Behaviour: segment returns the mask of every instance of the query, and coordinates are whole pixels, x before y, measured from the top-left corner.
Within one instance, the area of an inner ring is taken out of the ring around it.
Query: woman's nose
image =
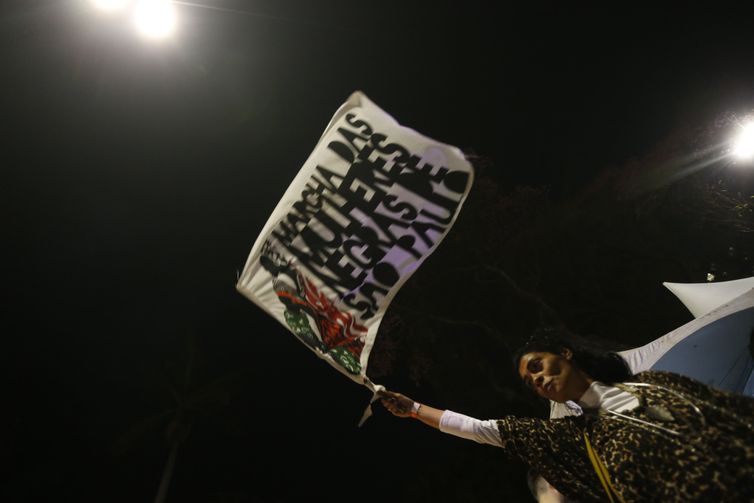
[[[534,382],[536,387],[540,387],[543,385],[544,377],[540,374],[534,378]]]

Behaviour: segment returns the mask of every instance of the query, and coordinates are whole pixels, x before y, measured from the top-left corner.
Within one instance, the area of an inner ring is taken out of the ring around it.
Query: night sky
[[[332,114],[353,91],[360,90],[400,122],[431,137],[490,158],[495,176],[517,184],[546,185],[564,198],[599,170],[649,153],[660,140],[679,128],[705,124],[727,114],[746,114],[754,107],[754,21],[743,12],[722,8],[577,9],[539,2],[530,7],[482,2],[404,2],[195,0],[215,9],[179,5],[176,36],[161,42],[141,40],[125,15],[103,15],[84,0],[24,0],[0,6],[3,136],[1,197],[4,262],[3,371],[0,460],[12,470],[0,489],[3,501],[153,501],[168,454],[176,403],[192,403],[191,429],[178,452],[167,501],[301,501],[305,499],[421,501],[423,485],[444,479],[448,501],[471,501],[440,475],[456,469],[459,477],[507,477],[504,472],[466,473],[463,457],[476,452],[494,462],[495,450],[481,446],[470,451],[458,441],[379,411],[361,430],[355,426],[371,394],[336,372],[235,290],[236,277],[265,221],[315,145]],[[515,473],[510,485],[523,486],[522,473]]]

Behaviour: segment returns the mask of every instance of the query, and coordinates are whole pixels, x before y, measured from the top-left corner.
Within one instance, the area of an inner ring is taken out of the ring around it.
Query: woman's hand
[[[385,390],[379,392],[380,399],[384,407],[395,416],[403,418],[408,417],[413,417],[425,424],[434,428],[439,429],[440,420],[444,411],[421,404],[401,394]]]
[[[386,409],[394,415],[398,417],[410,417],[415,401],[399,393],[384,390],[379,392],[381,402]]]

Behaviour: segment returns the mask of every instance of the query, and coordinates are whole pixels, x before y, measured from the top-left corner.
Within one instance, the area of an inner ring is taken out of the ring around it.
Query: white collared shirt
[[[639,399],[632,394],[615,387],[606,385],[595,380],[587,389],[577,403],[584,409],[601,409],[621,412],[633,409],[639,405]]]

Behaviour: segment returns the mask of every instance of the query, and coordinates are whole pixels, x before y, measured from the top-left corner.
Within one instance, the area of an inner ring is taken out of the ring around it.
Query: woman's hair
[[[625,360],[615,352],[597,351],[582,347],[567,341],[567,332],[563,329],[556,327],[546,327],[535,330],[529,340],[515,352],[513,360],[514,370],[517,376],[521,358],[527,353],[536,352],[547,352],[561,355],[566,348],[572,352],[571,361],[579,368],[588,374],[591,378],[604,383],[612,383],[621,382],[631,377],[631,372]]]

